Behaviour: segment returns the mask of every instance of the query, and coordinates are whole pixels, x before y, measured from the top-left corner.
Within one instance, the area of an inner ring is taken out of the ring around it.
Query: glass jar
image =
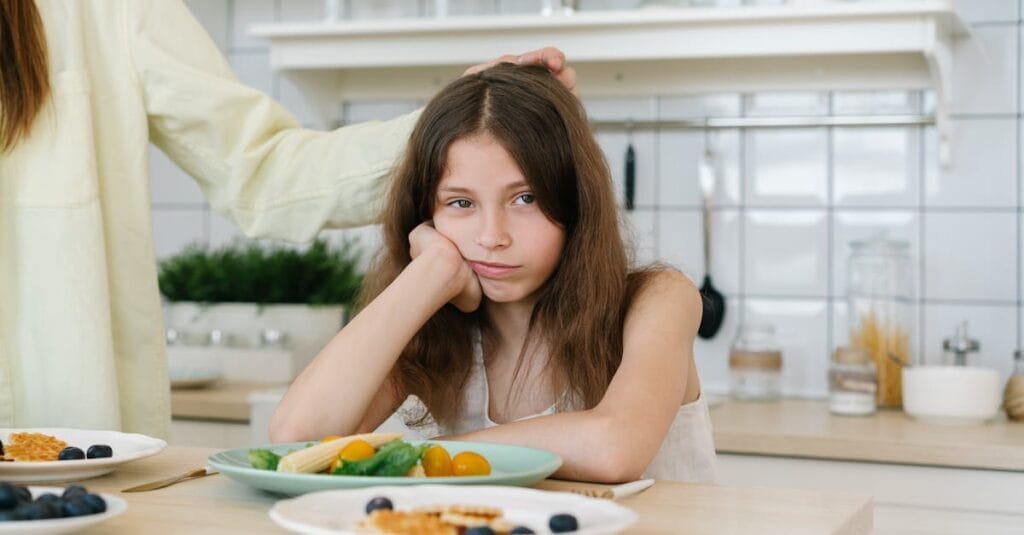
[[[848,266],[847,298],[849,321],[849,343],[851,347],[865,350],[871,357],[877,369],[877,405],[883,407],[899,407],[902,403],[902,366],[914,364],[913,333],[914,320],[913,283],[908,242],[876,238],[871,240],[852,242]]]
[[[876,411],[877,376],[876,368],[870,354],[863,349],[847,347],[839,347],[834,351],[828,374],[829,384],[829,408],[832,413],[844,415],[870,415]]]
[[[731,393],[734,398],[740,400],[756,400],[761,401],[776,400],[781,397],[781,383],[782,353],[775,340],[775,328],[769,325],[752,324],[741,326],[731,348],[729,358]]]

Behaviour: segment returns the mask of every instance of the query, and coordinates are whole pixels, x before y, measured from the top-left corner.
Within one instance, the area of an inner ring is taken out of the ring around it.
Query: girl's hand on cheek
[[[414,259],[423,254],[436,254],[451,261],[453,273],[448,285],[455,296],[449,301],[461,311],[467,313],[475,310],[479,307],[482,297],[482,290],[476,274],[462,256],[456,245],[450,240],[435,229],[431,221],[426,221],[415,228],[409,233],[410,256]]]

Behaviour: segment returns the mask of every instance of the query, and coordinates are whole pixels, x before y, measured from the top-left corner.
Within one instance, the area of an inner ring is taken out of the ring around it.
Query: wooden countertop
[[[660,481],[639,495],[623,499],[620,503],[638,512],[639,522],[626,533],[718,533],[851,534],[870,533],[873,527],[873,506],[870,497],[780,489],[723,487]],[[120,493],[121,489],[179,474],[204,465],[212,449],[171,447],[159,455],[122,466],[112,474],[82,482],[89,490],[116,494],[128,501],[128,509],[124,514],[84,532],[88,534],[169,533],[283,533],[268,517],[268,510],[278,498],[238,483],[222,475],[208,476],[155,491],[139,493]],[[574,483],[548,480],[540,486],[549,490],[564,489]]]
[[[867,417],[831,415],[826,401],[810,400],[784,400],[764,403],[727,401],[711,409],[716,449],[719,453],[734,453],[801,457],[1000,470],[1024,471],[1024,424],[1001,419],[981,425],[949,426],[922,423],[897,410],[883,410]]]
[[[171,410],[173,418],[211,420],[247,423],[250,419],[250,407],[247,399],[251,393],[258,391],[277,388],[285,389],[288,384],[244,383],[219,383],[207,388],[191,389],[171,389]]]

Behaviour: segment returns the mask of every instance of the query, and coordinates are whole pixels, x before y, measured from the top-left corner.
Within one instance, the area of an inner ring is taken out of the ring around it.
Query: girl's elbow
[[[595,468],[595,480],[604,483],[621,483],[640,479],[646,469],[647,463],[643,460],[637,458],[637,451],[629,447],[608,447]]]
[[[592,471],[591,478],[595,481],[605,483],[619,483],[639,479],[645,471],[650,460],[637,446],[636,442],[622,432],[621,422],[615,422],[613,418],[603,422],[602,430],[599,434],[601,444],[596,448],[599,453],[588,471]]]

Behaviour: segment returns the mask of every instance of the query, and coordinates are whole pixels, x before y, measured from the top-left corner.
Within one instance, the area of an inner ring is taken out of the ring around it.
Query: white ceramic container
[[[918,366],[904,368],[902,372],[902,398],[904,411],[912,417],[933,423],[960,425],[982,423],[996,416],[1000,407],[1002,387],[997,371],[989,368],[954,366]]]

